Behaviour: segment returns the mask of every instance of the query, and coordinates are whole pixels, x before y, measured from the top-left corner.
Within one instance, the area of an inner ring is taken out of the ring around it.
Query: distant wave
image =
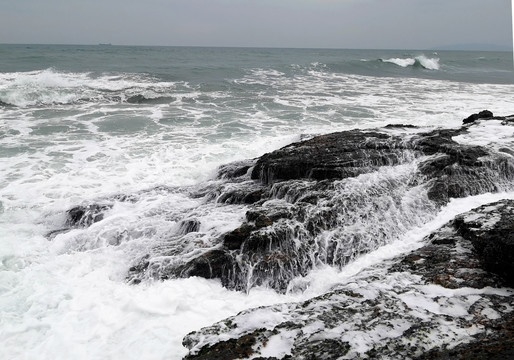
[[[149,76],[140,74],[102,74],[63,72],[50,68],[43,70],[0,74],[0,107],[16,106],[20,107],[54,105],[65,105],[89,103],[130,103],[134,104],[171,102],[175,100],[176,83],[168,82],[161,82]]]
[[[430,70],[440,70],[439,58],[429,58],[424,55],[422,55],[412,58],[399,58],[381,59],[378,60],[385,63],[392,63],[401,67],[418,66]]]

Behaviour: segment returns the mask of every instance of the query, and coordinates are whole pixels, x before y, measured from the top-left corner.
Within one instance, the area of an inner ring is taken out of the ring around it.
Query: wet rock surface
[[[149,244],[147,252],[135,259],[128,272],[128,282],[137,283],[150,279],[165,279],[194,276],[219,279],[227,288],[245,291],[255,286],[267,286],[284,293],[297,286],[290,281],[298,276],[304,276],[313,268],[322,264],[341,267],[361,255],[393,241],[408,230],[426,223],[450,199],[511,189],[514,185],[514,159],[509,145],[496,148],[463,144],[454,140],[479,124],[480,119],[460,128],[425,131],[400,125],[369,131],[354,130],[318,136],[292,144],[256,159],[240,161],[221,166],[215,180],[192,187],[174,188],[158,187],[145,192],[183,193],[184,201],[194,201],[206,211],[221,211],[225,208],[237,208],[246,213],[235,226],[218,231],[202,228],[201,213],[186,207],[184,214],[172,209],[164,219],[177,225],[160,234],[150,228],[132,230],[135,235],[156,238],[155,245]],[[67,212],[63,227],[48,234],[49,239],[73,229],[85,228],[102,221],[116,203],[137,202],[145,190],[139,194],[117,195],[94,204],[74,207]],[[132,235],[120,228],[104,241],[113,246],[129,240]],[[479,118],[489,124],[500,117],[482,119],[489,113],[480,112]],[[509,267],[504,263],[491,258],[490,266]],[[506,244],[498,242],[492,248],[507,249]],[[491,250],[489,245],[483,249],[484,259]]]
[[[481,251],[475,251],[475,238],[478,230],[484,242],[494,242],[497,233],[514,224],[512,220],[514,200],[506,200],[483,206],[461,215],[423,240],[423,246],[406,255],[365,271],[323,295],[306,301],[265,307],[244,311],[235,316],[186,336],[183,343],[191,351],[186,359],[237,359],[256,358],[262,354],[284,359],[362,359],[371,358],[388,359],[392,358],[413,359],[509,359],[514,348],[514,291],[506,286],[512,278],[512,273],[492,273],[484,269],[487,263]],[[504,259],[510,263],[514,260],[512,256]]]
[[[493,204],[482,207],[475,212],[469,215],[457,217],[454,225],[462,236],[470,240],[473,245],[474,249],[478,254],[485,269],[501,276],[507,281],[509,286],[514,286],[514,202],[505,201],[500,203]]]
[[[487,110],[483,110],[483,111],[471,115],[465,119],[463,120],[463,124],[468,124],[480,119],[489,119],[493,118],[493,114],[491,111]]]
[[[461,128],[424,131],[419,128],[400,125],[369,131],[355,130],[313,137],[254,159],[236,162],[220,167],[216,178],[197,186],[170,188],[163,186],[129,195],[118,195],[71,209],[66,213],[62,228],[49,234],[50,239],[72,230],[72,235],[60,239],[70,251],[86,251],[99,246],[116,246],[136,239],[133,262],[128,270],[127,281],[133,284],[147,281],[196,276],[219,280],[226,288],[245,291],[257,286],[266,286],[281,292],[300,292],[310,285],[301,278],[317,267],[326,265],[341,268],[358,257],[401,238],[409,231],[427,223],[453,198],[512,190],[514,186],[514,145],[510,140],[497,145],[465,141],[474,128],[490,124],[512,126],[514,117],[478,116]],[[426,239],[420,248],[406,255],[366,270],[315,298],[306,301],[249,310],[187,336],[183,345],[190,349],[189,359],[225,359],[248,358],[260,359],[411,358],[471,358],[472,353],[502,359],[511,355],[513,298],[512,285],[513,201],[502,201],[459,216]],[[106,232],[101,223],[115,220],[111,209],[130,209],[129,203],[152,202],[154,192],[174,199],[164,206],[143,207],[145,221],[130,229],[109,226]]]
[[[89,204],[87,205],[82,205],[76,206],[66,211],[66,219],[63,228],[52,231],[45,235],[50,239],[54,238],[58,234],[64,233],[74,228],[79,228],[88,227],[97,222],[103,220],[105,213],[113,207],[109,204]]]
[[[324,264],[341,267],[356,257],[392,241],[407,229],[423,224],[451,199],[508,189],[514,185],[514,159],[510,154],[484,147],[461,144],[453,139],[468,132],[470,124],[458,129],[444,129],[414,133],[401,126],[373,131],[354,130],[319,136],[284,147],[254,160],[242,161],[222,166],[218,173],[219,183],[199,189],[192,195],[220,205],[243,205],[248,209],[241,225],[211,241],[214,246],[194,258],[169,261],[162,260],[166,253],[153,254],[145,271],[131,271],[128,279],[140,281],[147,277],[163,279],[195,275],[210,278],[219,277],[227,288],[245,291],[252,287],[263,285],[284,292],[291,288],[291,278],[306,275],[315,265]],[[223,267],[218,263],[221,259],[227,260]],[[388,218],[383,222],[383,213]]]
[[[474,210],[458,216],[447,225],[427,238],[429,244],[403,258],[399,263],[391,268],[395,271],[407,271],[421,275],[425,280],[448,288],[471,287],[476,288],[508,286],[512,287],[514,276],[514,255],[513,248],[514,230],[514,200],[504,200],[499,202],[482,206]]]

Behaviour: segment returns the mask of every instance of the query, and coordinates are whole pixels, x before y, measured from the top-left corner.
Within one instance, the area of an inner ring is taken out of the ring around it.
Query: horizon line
[[[216,48],[239,49],[274,49],[319,50],[396,50],[400,51],[404,50],[419,51],[472,51],[495,52],[514,52],[514,46],[493,44],[466,44],[444,45],[440,45],[440,47],[426,48],[413,48],[409,47],[403,48],[370,48],[359,47],[355,48],[349,47],[298,47],[260,46],[214,45],[154,45],[132,44],[98,43],[94,44],[90,43],[85,44],[73,43],[20,43],[0,42],[0,45],[43,46],[98,46],[129,47],[142,47],[197,48]],[[489,47],[489,49],[480,49],[480,46]]]

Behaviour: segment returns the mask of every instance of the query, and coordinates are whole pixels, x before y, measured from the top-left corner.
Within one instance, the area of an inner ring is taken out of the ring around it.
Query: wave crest
[[[399,58],[381,59],[378,60],[385,63],[392,63],[401,67],[418,66],[430,70],[440,70],[439,58],[429,58],[424,55],[420,55],[413,58]]]
[[[172,95],[176,87],[174,82],[159,82],[149,76],[140,74],[102,74],[63,72],[50,68],[43,70],[24,72],[6,73],[0,74],[0,106],[10,105],[19,107],[53,105],[67,105],[81,103],[102,103],[125,102],[132,103],[151,102],[155,99],[173,99]]]

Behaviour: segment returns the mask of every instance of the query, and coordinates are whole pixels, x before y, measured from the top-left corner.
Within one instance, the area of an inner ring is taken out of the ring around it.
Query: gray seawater
[[[233,161],[256,157],[308,135],[358,128],[371,128],[393,123],[413,124],[430,128],[459,126],[463,117],[486,108],[500,115],[514,114],[514,75],[511,53],[390,50],[347,50],[23,45],[0,45],[0,340],[0,358],[80,359],[101,358],[179,359],[186,351],[180,345],[182,337],[188,332],[253,306],[293,300],[322,291],[322,287],[310,293],[280,295],[263,288],[243,295],[225,290],[216,282],[199,279],[174,280],[130,286],[125,281],[128,267],[157,240],[176,230],[178,218],[189,215],[201,219],[202,227],[192,244],[203,249],[213,246],[212,240],[240,225],[247,207],[240,205],[215,206],[187,196],[190,189],[212,180],[218,166]],[[115,202],[103,221],[85,229],[75,229],[49,240],[45,235],[63,225],[65,211],[75,205],[94,202],[119,194],[137,194],[134,202]],[[331,270],[318,271],[313,283],[330,285]]]

